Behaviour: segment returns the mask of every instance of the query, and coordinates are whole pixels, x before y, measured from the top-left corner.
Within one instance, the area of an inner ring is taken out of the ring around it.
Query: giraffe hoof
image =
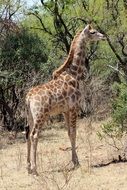
[[[79,162],[74,165],[75,168],[79,168],[80,166]]]
[[[73,169],[74,170],[79,168],[80,166],[79,162],[78,164],[74,164]]]
[[[78,168],[80,165],[78,160],[75,160],[74,162],[73,160],[74,168]]]
[[[37,176],[39,176],[38,172],[36,170],[32,170],[32,175]]]
[[[32,170],[30,168],[28,171],[28,174],[32,174]]]
[[[32,174],[32,171],[29,165],[26,169],[27,169],[28,173],[28,174]]]

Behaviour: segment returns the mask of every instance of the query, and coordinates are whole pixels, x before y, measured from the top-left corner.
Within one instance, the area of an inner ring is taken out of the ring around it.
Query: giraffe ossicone
[[[54,78],[50,81],[44,84],[34,87],[30,89],[26,96],[27,117],[29,129],[27,136],[28,137],[27,142],[27,165],[29,173],[37,174],[36,157],[38,138],[40,129],[42,128],[45,121],[52,115],[56,115],[62,113],[64,116],[66,124],[68,129],[68,133],[70,140],[72,148],[72,161],[75,166],[79,165],[78,157],[76,151],[76,124],[77,116],[81,98],[81,93],[79,87],[79,81],[81,80],[82,76],[86,70],[85,65],[85,58],[86,52],[85,48],[87,44],[87,42],[92,41],[96,41],[104,39],[104,35],[95,30],[88,24],[83,30],[76,35],[72,43],[68,57],[64,64],[53,73]]]

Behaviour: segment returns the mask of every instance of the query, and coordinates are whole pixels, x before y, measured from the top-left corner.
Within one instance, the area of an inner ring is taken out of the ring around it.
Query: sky
[[[30,7],[37,3],[38,4],[39,3],[40,5],[40,0],[26,0],[27,6]]]

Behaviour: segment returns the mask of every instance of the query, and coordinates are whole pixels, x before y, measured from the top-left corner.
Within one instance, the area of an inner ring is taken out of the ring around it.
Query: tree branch
[[[28,12],[28,15],[32,15],[36,17],[39,21],[44,31],[52,36],[53,36],[52,32],[47,29],[44,24],[42,20],[39,15],[35,14],[34,12],[30,12],[29,14]]]

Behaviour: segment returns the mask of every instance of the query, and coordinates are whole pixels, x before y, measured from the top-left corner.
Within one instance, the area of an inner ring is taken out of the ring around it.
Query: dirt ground
[[[38,171],[39,175],[38,177],[27,174],[26,165],[26,145],[23,134],[18,134],[18,138],[14,144],[10,144],[6,146],[2,143],[4,139],[0,141],[0,190],[127,190],[127,163],[115,163],[109,164],[112,160],[115,153],[114,149],[103,141],[100,141],[97,135],[97,132],[100,128],[100,123],[93,123],[92,125],[84,119],[79,121],[78,120],[77,139],[77,151],[80,163],[80,167],[74,170],[68,170],[72,167],[71,158],[70,141],[69,141],[66,129],[62,127],[54,126],[54,128],[42,131],[41,136],[39,140],[38,149],[37,159],[38,163]]]

